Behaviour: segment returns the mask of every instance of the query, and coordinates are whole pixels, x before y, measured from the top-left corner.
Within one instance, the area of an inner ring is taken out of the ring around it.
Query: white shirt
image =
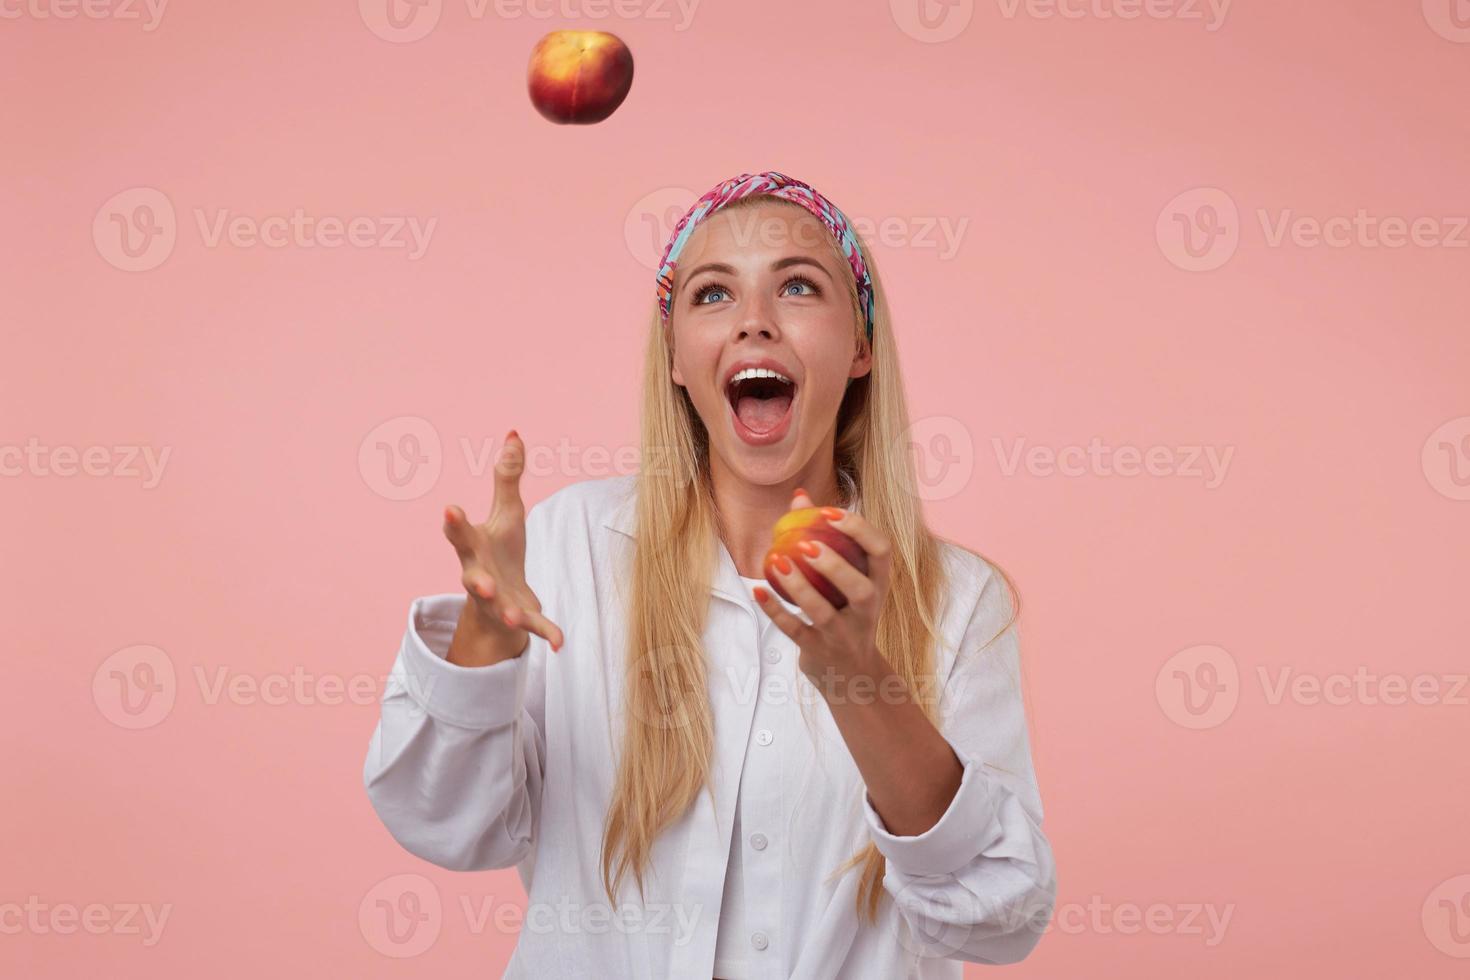
[[[625,980],[710,978],[717,951],[742,950],[741,980],[960,980],[960,960],[996,964],[1020,961],[1034,947],[1051,916],[1057,883],[1025,728],[1014,627],[981,651],[1006,619],[1009,601],[1000,578],[982,559],[945,542],[943,550],[950,586],[940,617],[941,731],[965,766],[959,791],[938,823],[920,836],[888,834],[826,704],[797,666],[797,649],[756,606],[725,548],[721,545],[704,638],[715,727],[712,803],[706,792],[655,841],[642,899],[629,875],[613,904],[601,889],[600,848],[623,728],[624,600],[635,527],[633,476],[573,483],[529,509],[526,579],[566,638],[559,653],[535,636],[521,657],[486,667],[458,667],[444,659],[465,596],[445,595],[415,599],[365,760],[364,779],[373,806],[392,835],[409,851],[439,866],[462,871],[516,866],[528,894],[528,912],[504,978],[604,977]],[[860,921],[854,904],[862,866],[833,877],[834,870],[871,839],[888,860],[876,927]],[[734,889],[726,874],[737,857]],[[731,891],[739,909],[722,907]]]
[[[746,980],[755,975],[747,953],[750,948],[749,931],[745,924],[744,907],[749,898],[745,895],[743,875],[746,848],[753,848],[758,852],[765,850],[769,842],[762,834],[752,844],[742,830],[738,801],[734,813],[731,850],[727,866],[715,947],[714,976],[720,980]],[[763,587],[792,612],[799,612],[799,607],[778,596],[765,580],[739,576],[748,594],[755,586]],[[761,615],[757,649],[770,642],[772,633],[781,634],[768,617]]]

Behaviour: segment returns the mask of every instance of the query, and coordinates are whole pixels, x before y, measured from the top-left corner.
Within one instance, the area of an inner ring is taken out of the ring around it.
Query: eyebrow
[[[770,267],[771,271],[779,271],[794,266],[803,265],[812,267],[820,271],[830,280],[831,276],[827,269],[817,261],[807,256],[799,255],[793,255],[779,259],[772,263]],[[716,262],[710,262],[696,267],[687,274],[684,281],[685,287],[699,275],[706,272],[718,273],[730,276],[736,275],[736,270],[728,264]]]

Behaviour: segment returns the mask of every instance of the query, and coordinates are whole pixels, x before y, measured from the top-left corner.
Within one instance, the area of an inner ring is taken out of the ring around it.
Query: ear
[[[854,356],[849,374],[850,379],[860,378],[870,373],[872,366],[872,360],[871,345],[867,345]]]
[[[682,387],[687,387],[675,355],[673,332],[671,326],[666,325],[664,329],[664,336],[669,348],[669,356],[672,367],[671,372],[671,377],[675,385]]]

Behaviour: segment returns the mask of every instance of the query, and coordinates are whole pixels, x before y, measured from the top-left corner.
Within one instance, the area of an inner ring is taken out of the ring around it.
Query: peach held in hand
[[[813,507],[789,511],[780,518],[774,527],[774,541],[763,562],[764,576],[779,596],[789,602],[795,602],[778,581],[773,567],[778,558],[783,557],[789,560],[834,608],[840,609],[848,604],[847,598],[830,582],[807,563],[806,556],[798,547],[804,541],[819,542],[826,545],[866,576],[868,569],[868,554],[849,536],[831,526],[823,515],[821,508]]]
[[[606,119],[618,108],[630,91],[633,77],[633,57],[624,42],[611,33],[587,30],[563,30],[552,32],[543,37],[532,52],[528,72],[528,89],[533,106],[546,118],[555,123],[592,124]]]

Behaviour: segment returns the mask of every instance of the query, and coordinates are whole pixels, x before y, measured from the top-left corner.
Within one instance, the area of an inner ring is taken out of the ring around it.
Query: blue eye
[[[729,290],[723,285],[716,283],[709,283],[695,290],[692,300],[693,305],[708,305],[730,301],[731,296]],[[780,288],[779,295],[786,296],[811,296],[820,295],[821,291],[811,280],[803,276],[794,276],[785,281]]]
[[[792,276],[781,284],[781,295],[822,295],[822,289],[817,288],[817,285],[805,276]],[[791,287],[806,287],[808,292],[790,292]]]

